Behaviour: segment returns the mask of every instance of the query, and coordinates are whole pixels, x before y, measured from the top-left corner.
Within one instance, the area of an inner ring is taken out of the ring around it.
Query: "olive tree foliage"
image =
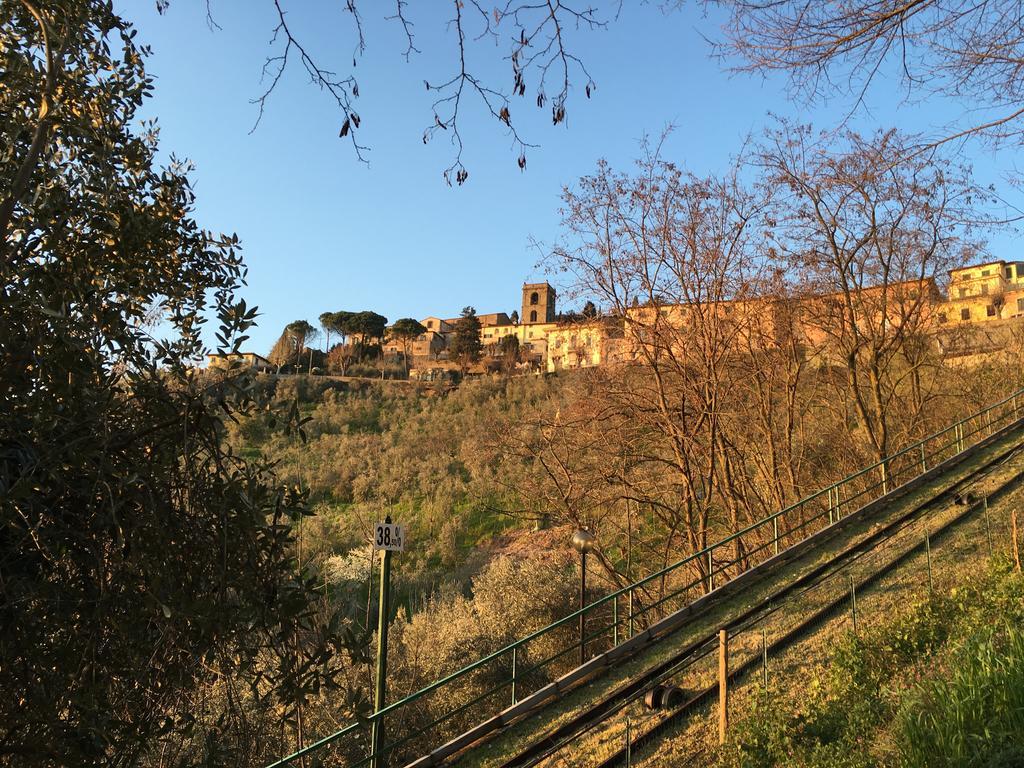
[[[269,462],[244,460],[224,445],[224,422],[263,408],[241,371],[210,383],[193,367],[205,351],[199,335],[207,316],[217,317],[219,351],[237,351],[257,313],[234,296],[245,276],[236,237],[203,231],[192,218],[193,194],[185,163],[156,166],[157,132],[152,123],[137,129],[137,111],[152,88],[134,29],[100,0],[23,1],[0,4],[0,69],[0,361],[0,733],[0,763],[7,765],[135,765],[161,753],[163,765],[244,763],[266,748],[251,727],[257,712],[271,707],[279,721],[291,719],[304,696],[332,685],[331,646],[341,627],[312,627],[307,608],[314,594],[292,559],[291,523],[306,514],[302,494],[276,480]]]
[[[339,137],[349,142],[358,160],[366,161],[369,148],[362,137],[364,116],[357,107],[362,86],[356,68],[368,45],[364,27],[364,13],[376,14],[400,28],[404,47],[397,52],[409,63],[417,60],[416,77],[426,70],[424,85],[433,98],[422,136],[424,144],[439,136],[449,139],[455,156],[442,173],[446,183],[462,185],[470,175],[463,161],[463,127],[467,113],[485,115],[509,136],[519,168],[526,168],[526,152],[536,145],[520,134],[513,116],[517,99],[534,103],[538,109],[549,109],[553,125],[565,124],[574,85],[589,99],[597,87],[584,62],[575,52],[574,44],[581,33],[605,28],[621,11],[621,0],[599,3],[571,0],[537,3],[526,0],[500,0],[495,4],[474,0],[452,0],[420,7],[403,0],[386,3],[344,0],[335,4],[348,23],[338,28],[342,40],[347,33],[351,42],[338,42],[341,53],[311,49],[299,22],[289,12],[301,4],[293,0],[268,0],[276,23],[270,33],[269,52],[262,69],[261,90],[255,98],[258,124],[286,70],[297,67],[339,109]],[[439,51],[437,59],[447,62],[439,70],[421,62],[420,39],[429,39],[428,27],[438,31],[452,47]],[[509,83],[500,84],[483,75],[483,60],[508,62]],[[207,0],[209,26],[217,28],[215,1]],[[161,13],[171,5],[171,0],[155,0]],[[375,116],[365,115],[369,126]]]
[[[738,69],[755,72],[780,71],[788,75],[795,92],[811,99],[827,98],[838,93],[852,95],[859,105],[875,81],[899,78],[909,98],[947,97],[964,103],[970,117],[963,123],[949,127],[943,141],[975,133],[993,140],[1020,143],[1024,133],[1024,34],[1020,22],[1024,9],[1020,0],[848,0],[824,2],[801,0],[712,0],[707,4],[724,8],[728,15],[717,50]]]

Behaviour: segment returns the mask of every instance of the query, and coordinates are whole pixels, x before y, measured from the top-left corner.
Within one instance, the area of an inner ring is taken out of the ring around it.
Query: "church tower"
[[[524,324],[549,323],[555,322],[556,312],[556,291],[546,282],[541,283],[524,283],[522,290],[522,310],[519,321]]]

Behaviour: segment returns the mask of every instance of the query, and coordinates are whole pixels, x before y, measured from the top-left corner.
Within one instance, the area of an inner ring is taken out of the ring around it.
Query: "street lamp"
[[[584,529],[580,529],[573,534],[572,541],[573,547],[581,554],[581,571],[579,601],[579,654],[580,666],[585,662],[585,616],[584,609],[586,605],[586,562],[587,554],[595,548],[596,538],[592,533]]]

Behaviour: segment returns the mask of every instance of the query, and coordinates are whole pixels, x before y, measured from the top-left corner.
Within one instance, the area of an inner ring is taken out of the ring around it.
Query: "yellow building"
[[[259,354],[248,352],[227,355],[216,353],[207,355],[207,370],[225,370],[235,367],[247,368],[260,372],[269,371],[273,367],[269,360]]]
[[[955,269],[949,272],[948,303],[940,311],[939,322],[983,322],[1020,316],[1024,316],[1024,262],[998,260]]]
[[[558,326],[547,331],[546,340],[546,367],[548,372],[593,367],[621,362],[629,359],[622,339],[621,324],[616,324],[609,318],[604,318]]]

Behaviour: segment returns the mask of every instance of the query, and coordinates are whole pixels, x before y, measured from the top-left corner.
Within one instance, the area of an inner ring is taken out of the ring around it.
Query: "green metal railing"
[[[334,756],[338,764],[353,768],[370,764],[383,765],[386,758],[411,759],[493,715],[575,667],[581,641],[592,654],[608,650],[659,619],[683,607],[755,565],[804,540],[858,508],[963,451],[1019,417],[1018,399],[1024,398],[1023,389],[907,447],[656,572],[611,593],[413,693],[271,764],[268,768],[279,768],[332,745],[342,754]],[[373,724],[387,717],[392,737],[373,754],[368,736]],[[575,628],[581,614],[587,618],[589,632],[581,639]]]

